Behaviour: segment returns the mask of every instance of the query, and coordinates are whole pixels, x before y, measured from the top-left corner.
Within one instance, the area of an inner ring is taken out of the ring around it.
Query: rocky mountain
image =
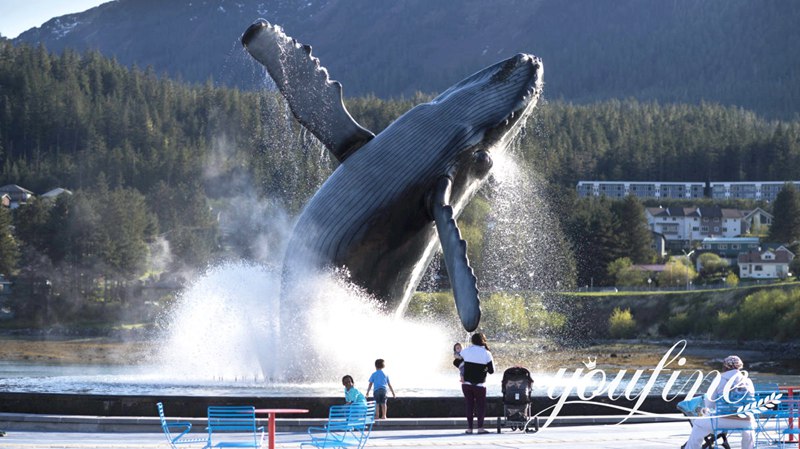
[[[150,66],[157,72],[191,82],[214,82],[248,89],[264,85],[263,70],[242,51],[238,37],[259,16],[283,26],[288,34],[311,46],[333,78],[343,82],[346,96],[410,97],[415,91],[438,92],[476,70],[522,51],[543,57],[545,68],[545,97],[582,103],[611,98],[631,98],[669,102],[709,102],[737,105],[773,118],[795,118],[800,110],[800,26],[800,2],[785,0],[407,0],[116,0],[81,13],[57,17],[18,36],[15,43],[43,44],[50,50],[95,49],[127,65]]]

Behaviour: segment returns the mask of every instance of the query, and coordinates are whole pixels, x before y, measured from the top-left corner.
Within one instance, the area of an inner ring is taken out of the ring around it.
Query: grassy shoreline
[[[594,358],[599,369],[623,369],[654,368],[676,342],[664,340],[658,341],[636,340],[612,341],[598,341],[592,344],[578,347],[562,347],[546,340],[537,339],[525,341],[490,342],[491,350],[501,370],[511,366],[524,366],[536,372],[556,371],[560,368],[574,369],[585,368],[584,363]],[[131,365],[141,364],[156,359],[159,353],[159,342],[145,339],[126,340],[116,337],[59,337],[54,339],[26,336],[0,336],[0,361],[44,364]],[[753,370],[783,374],[800,374],[800,352],[795,348],[767,342],[747,345],[728,342],[689,341],[681,354],[687,361],[680,369],[718,369],[721,359],[732,353],[739,354]],[[677,354],[678,348],[672,354]]]

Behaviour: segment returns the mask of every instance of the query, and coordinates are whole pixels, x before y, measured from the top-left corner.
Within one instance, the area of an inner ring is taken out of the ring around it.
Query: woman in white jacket
[[[706,394],[705,399],[706,407],[713,411],[716,406],[715,401],[725,397],[735,400],[747,395],[753,396],[754,388],[752,381],[747,377],[746,373],[742,373],[743,361],[737,356],[733,355],[723,359],[724,371],[720,376],[720,381],[715,390]],[[748,427],[754,430],[755,424],[753,417],[741,418],[734,416],[730,417],[714,418],[702,417],[693,421],[692,431],[687,442],[683,447],[687,449],[701,449],[705,437],[712,433],[712,419],[716,421],[718,429],[739,429]],[[754,434],[752,430],[742,432],[742,449],[754,449]]]
[[[486,399],[486,389],[484,385],[486,379],[486,375],[494,373],[493,358],[484,335],[480,333],[474,333],[471,338],[472,346],[462,350],[460,354],[463,359],[463,376],[462,391],[464,395],[466,404],[466,414],[468,425],[467,434],[473,433],[473,412],[477,419],[478,434],[489,433],[483,427],[485,415]]]

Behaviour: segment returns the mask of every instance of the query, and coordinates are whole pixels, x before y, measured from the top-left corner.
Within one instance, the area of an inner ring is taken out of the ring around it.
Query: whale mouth
[[[543,71],[541,59],[527,54],[520,54],[508,61],[507,66],[502,68],[493,76],[500,80],[500,77],[507,78],[510,74],[519,69],[521,65],[530,65],[530,74],[519,99],[513,107],[510,113],[486,132],[486,140],[490,142],[497,142],[514,129],[523,125],[536,105],[543,90]]]
[[[244,47],[247,47],[251,40],[258,34],[260,30],[269,26],[269,24],[266,20],[262,19],[258,19],[252,24],[251,24],[243,34],[241,38],[241,42]]]

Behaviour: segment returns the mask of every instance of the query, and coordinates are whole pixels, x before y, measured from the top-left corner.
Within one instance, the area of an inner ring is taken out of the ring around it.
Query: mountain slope
[[[302,1],[270,0],[188,0],[165,2],[154,0],[118,0],[84,12],[53,19],[40,28],[24,32],[15,42],[42,43],[50,50],[95,48],[127,65],[149,66],[187,81],[202,82],[212,77],[217,82],[247,88],[263,85],[262,70],[242,52],[237,38],[259,16],[284,26],[288,34],[311,46],[333,78],[342,81],[347,96],[374,94],[381,97],[408,96],[416,91],[437,92],[479,69],[521,51],[542,57],[545,65],[546,97],[581,102],[630,97],[667,102],[716,102],[747,107],[770,117],[791,118],[800,111],[800,53],[795,48],[800,39],[800,3],[780,0],[520,0],[430,2],[425,0],[322,0]]]

